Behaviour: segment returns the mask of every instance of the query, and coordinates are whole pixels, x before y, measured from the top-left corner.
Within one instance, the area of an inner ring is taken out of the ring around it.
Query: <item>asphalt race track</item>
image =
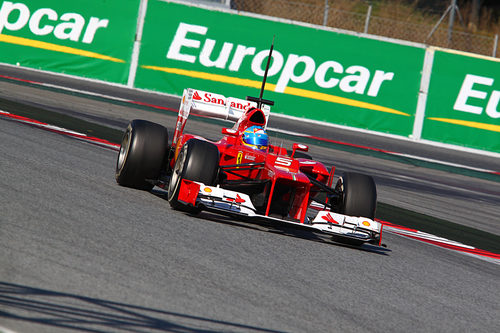
[[[497,264],[391,234],[384,236],[388,249],[366,246],[360,249],[323,242],[293,230],[266,228],[205,213],[195,217],[171,210],[160,189],[147,193],[118,186],[114,179],[115,151],[5,119],[0,119],[0,332],[308,332],[454,332],[458,331],[495,332],[500,326],[500,268]],[[498,236],[500,217],[498,182],[355,153],[311,144],[311,154],[324,162],[337,165],[339,171],[351,169],[373,173],[379,187],[379,201],[459,224],[471,224],[475,228]],[[0,85],[0,99],[19,102],[114,128],[123,128],[130,118],[144,118],[173,125],[174,112],[153,112],[148,109],[28,85],[2,81]],[[381,148],[416,149],[412,153],[498,170],[498,159],[459,152],[447,152],[434,147],[406,147],[407,143],[349,133],[345,140],[361,144],[365,140]],[[161,105],[163,97],[112,87],[106,94],[134,96],[150,104]],[[194,120],[189,129],[215,138],[220,134],[220,125]],[[99,85],[79,82],[87,88],[98,89]],[[289,138],[276,136],[287,145]]]

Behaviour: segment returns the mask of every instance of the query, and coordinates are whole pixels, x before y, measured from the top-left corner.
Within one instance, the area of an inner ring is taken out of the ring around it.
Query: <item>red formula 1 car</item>
[[[380,246],[382,225],[374,220],[376,204],[376,186],[371,176],[348,172],[343,174],[332,188],[334,168],[330,171],[321,163],[313,160],[306,154],[308,147],[302,144],[293,144],[292,151],[270,144],[265,130],[272,102],[257,98],[238,99],[198,90],[186,89],[183,95],[173,137],[169,144],[167,129],[163,126],[143,120],[132,120],[124,134],[116,166],[116,181],[121,185],[139,189],[151,190],[155,184],[167,190],[167,199],[174,209],[195,213],[205,210],[243,218],[247,220],[264,220],[273,223],[290,225],[330,236],[334,241],[357,245],[367,242]],[[212,142],[202,137],[183,133],[189,114],[235,121],[233,128],[222,128],[223,137],[218,142]]]

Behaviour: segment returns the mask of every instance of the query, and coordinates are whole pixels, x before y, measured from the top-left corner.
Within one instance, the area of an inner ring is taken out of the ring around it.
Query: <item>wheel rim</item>
[[[175,164],[169,184],[168,189],[168,200],[171,201],[174,197],[181,179],[182,177],[182,171],[184,163],[185,157],[184,149],[182,149],[179,154],[178,158]]]
[[[338,193],[340,193],[340,197],[337,208],[339,213],[341,213],[341,215],[344,211],[345,195],[343,180],[342,175],[338,180],[335,187],[335,191]]]
[[[128,155],[129,148],[131,140],[130,141],[131,135],[131,131],[127,130],[122,140],[122,141],[118,158],[117,169],[120,170],[122,169]]]

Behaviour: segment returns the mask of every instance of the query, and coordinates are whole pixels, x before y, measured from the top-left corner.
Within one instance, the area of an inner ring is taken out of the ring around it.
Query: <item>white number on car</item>
[[[288,166],[287,167],[292,165],[292,160],[287,158],[279,157],[277,157],[275,163],[275,165],[286,166]]]

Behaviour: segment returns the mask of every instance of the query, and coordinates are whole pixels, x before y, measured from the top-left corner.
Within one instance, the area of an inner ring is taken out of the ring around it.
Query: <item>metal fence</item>
[[[362,6],[357,6],[355,10],[336,8],[335,1],[321,0],[298,1],[288,0],[230,0],[231,9],[250,12],[331,27],[393,38],[464,51],[496,57],[500,56],[500,52],[497,52],[498,46],[498,35],[492,36],[481,35],[455,29],[450,30],[444,21],[437,27],[437,19],[435,24],[423,23],[414,23],[409,20],[399,20],[372,15],[372,6],[367,2]]]

